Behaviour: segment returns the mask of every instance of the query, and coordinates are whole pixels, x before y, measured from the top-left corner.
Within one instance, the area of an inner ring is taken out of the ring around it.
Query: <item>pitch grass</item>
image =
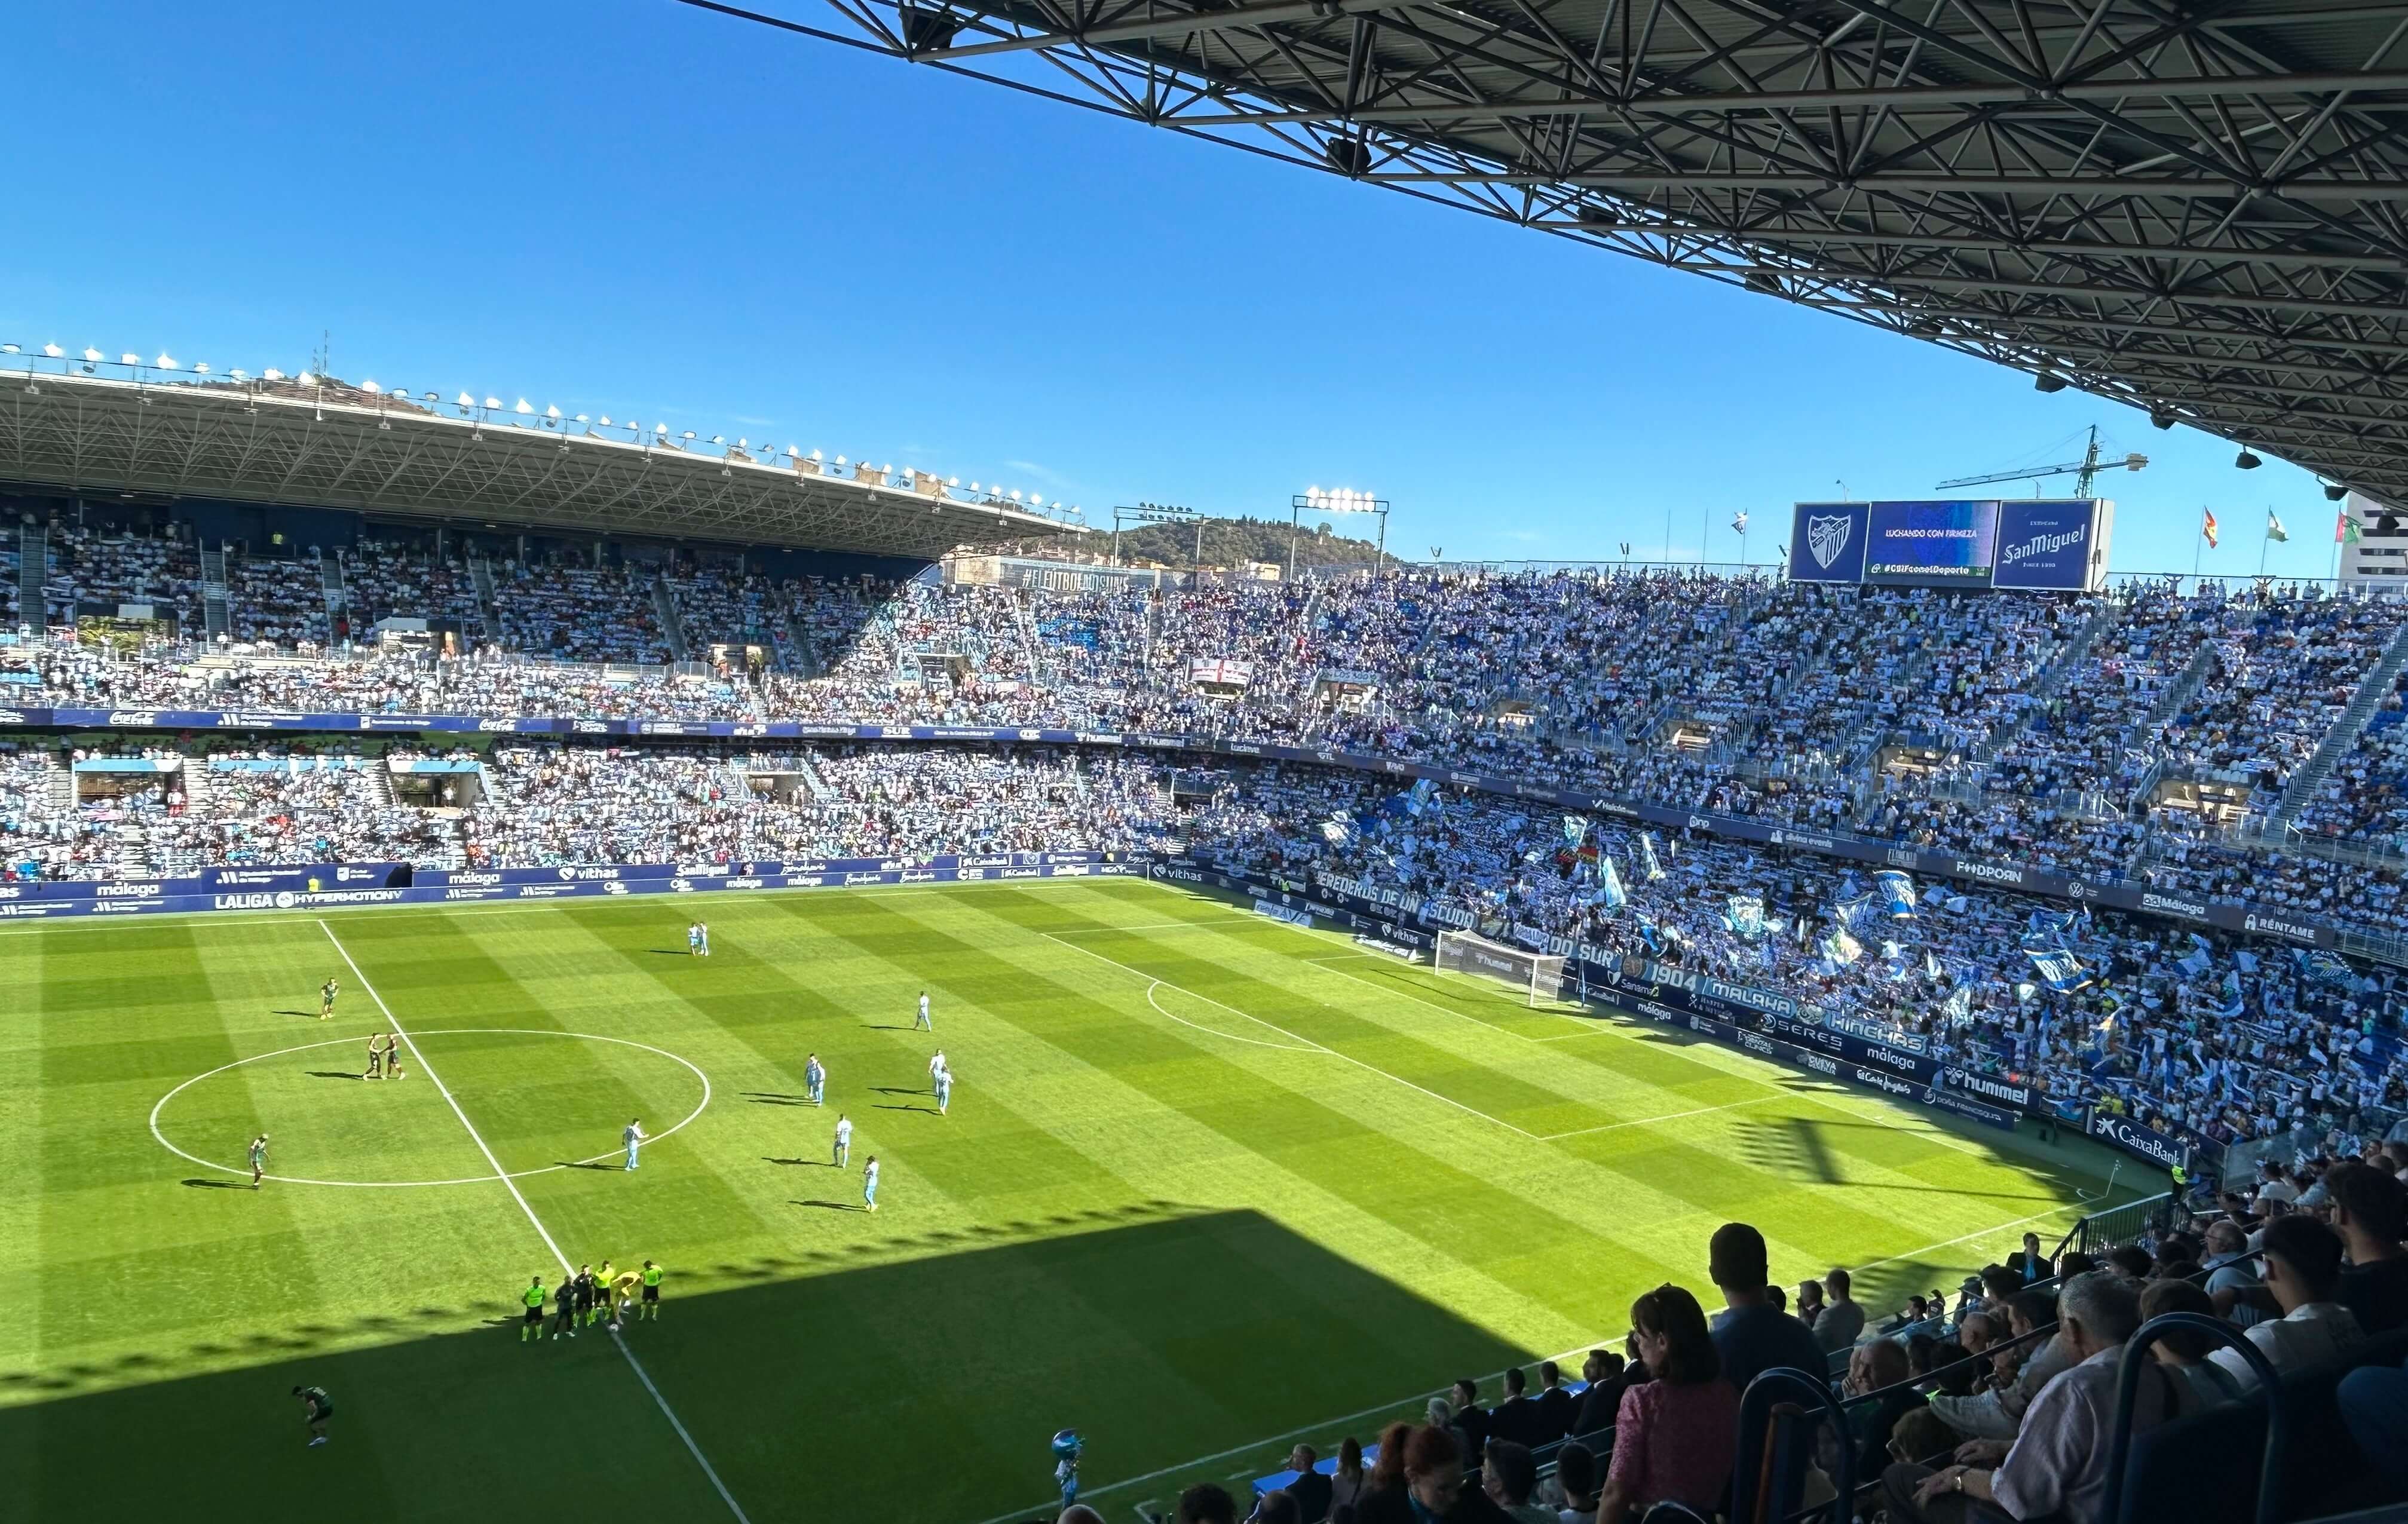
[[[1046,1437],[1067,1424],[1088,1435],[1087,1487],[1112,1514],[1192,1481],[1269,1470],[1290,1437],[1367,1433],[1444,1382],[1619,1337],[1633,1294],[1668,1278],[1703,1289],[1704,1240],[1727,1218],[1759,1225],[1786,1280],[1850,1262],[1876,1309],[2003,1253],[2026,1224],[2062,1224],[2098,1156],[1972,1130],[1655,1028],[1526,1011],[1504,992],[1142,881],[580,902],[552,905],[112,922],[0,929],[0,1484],[17,1518],[731,1518],[665,1403],[752,1521],[1033,1517],[1051,1490]],[[516,1331],[519,1289],[559,1276],[545,1233],[572,1260],[667,1266],[664,1317],[625,1332],[642,1378],[602,1331],[526,1347]],[[346,953],[440,1074],[475,1136],[416,1062],[402,1081],[359,1082],[364,1039],[388,1023]],[[936,1116],[912,1004],[924,987],[958,1080],[951,1118]],[[577,1163],[610,1155],[630,1115],[660,1132],[701,1102],[710,1104],[628,1173]],[[269,1132],[272,1174],[322,1181],[464,1181],[404,1187],[236,1183],[245,1142]],[[295,1383],[336,1395],[332,1444],[305,1450]],[[811,1049],[831,1072],[826,1110],[797,1104]],[[837,1110],[856,1122],[853,1170],[825,1162]],[[882,1158],[881,1212],[860,1212],[859,1165]],[[709,914],[715,956],[687,957],[682,919]],[[312,1019],[327,976],[345,986],[336,1021]]]

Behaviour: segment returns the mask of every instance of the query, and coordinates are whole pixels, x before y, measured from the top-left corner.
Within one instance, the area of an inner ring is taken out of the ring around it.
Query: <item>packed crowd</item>
[[[1841,1420],[1809,1419],[1813,1437],[1788,1484],[1795,1503],[1878,1524],[2106,1524],[2117,1389],[2134,1360],[2131,1432],[2143,1438],[2171,1424],[2200,1425],[2258,1395],[2259,1357],[2284,1386],[2273,1401],[2338,1417],[2338,1431],[2313,1437],[2328,1464],[2267,1482],[2286,1498],[2286,1517],[2408,1500],[2408,1150],[2370,1145],[2357,1154],[2312,1159],[2156,1222],[2128,1243],[2051,1256],[2036,1232],[1948,1295],[1908,1292],[1894,1312],[1864,1304],[1845,1267],[1800,1282],[1794,1296],[1772,1280],[1767,1239],[1749,1223],[1726,1223],[1710,1237],[1702,1266],[1716,1311],[1682,1285],[1664,1284],[1635,1300],[1622,1349],[1589,1349],[1575,1381],[1553,1360],[1490,1378],[1463,1377],[1427,1402],[1421,1420],[1391,1423],[1369,1446],[1349,1434],[1326,1460],[1312,1444],[1295,1446],[1285,1471],[1262,1479],[1249,1514],[1214,1483],[1188,1488],[1166,1519],[1202,1524],[1625,1524],[1664,1505],[1691,1519],[1728,1513],[1739,1487],[1763,1487],[1780,1473],[1740,1452],[1741,1393],[1775,1369],[1828,1383]],[[2220,1324],[2220,1333],[2183,1328],[2134,1342],[2143,1323],[2173,1312]],[[2256,1448],[2186,1457],[2192,1468],[2255,1467]],[[1090,1524],[1102,1517],[1074,1503],[1056,1524]]]

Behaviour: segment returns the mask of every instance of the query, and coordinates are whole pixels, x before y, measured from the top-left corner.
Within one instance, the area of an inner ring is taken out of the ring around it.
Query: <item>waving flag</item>
[[[1589,822],[1584,817],[1569,814],[1563,817],[1562,827],[1566,847],[1576,849],[1583,844],[1586,837]]]
[[[1746,533],[1749,520],[1749,516],[1743,511],[1734,513],[1731,522],[1732,529],[1737,533],[1742,535]]]
[[[1902,871],[1886,870],[1874,875],[1875,886],[1887,900],[1889,916],[1894,919],[1913,919],[1915,913],[1916,895],[1911,877]]]
[[[1639,837],[1639,842],[1644,880],[1651,883],[1659,880],[1664,876],[1651,833],[1641,832]]]
[[[1820,950],[1830,962],[1842,966],[1850,965],[1863,955],[1863,946],[1843,928],[1839,928],[1824,939]]]
[[[1610,856],[1601,861],[1598,898],[1609,909],[1619,910],[1627,902],[1627,894],[1614,862]]]
[[[1953,991],[1942,1007],[1943,1014],[1952,1025],[1962,1026],[1969,1024],[1971,1018],[1971,987],[1961,985]]]
[[[2345,507],[2337,518],[2335,535],[2335,544],[2357,544],[2362,537],[2362,532],[2358,523],[2351,518]]]
[[[1748,942],[1753,942],[1768,934],[1762,897],[1756,895],[1734,895],[1727,896],[1724,921],[1727,928],[1734,934]]]
[[[2216,548],[2218,542],[2218,523],[2212,510],[2203,509],[2203,521],[2201,533],[2210,549]]]
[[[2289,536],[2286,528],[2272,510],[2269,508],[2266,538],[2278,543],[2287,543]]]
[[[2067,992],[2086,987],[2091,981],[2079,960],[2069,950],[2052,944],[2041,945],[2039,935],[2028,934],[2023,940],[2024,949],[2041,978],[2055,991]]]

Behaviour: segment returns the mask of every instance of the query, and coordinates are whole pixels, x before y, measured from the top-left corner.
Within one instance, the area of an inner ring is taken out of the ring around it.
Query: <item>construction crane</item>
[[[2088,430],[2088,445],[2082,461],[1968,477],[1942,481],[1936,491],[2020,480],[2042,478],[2070,474],[2077,477],[2076,498],[2092,498],[2095,478],[2100,472],[2119,468],[2136,472],[2149,464],[2148,458],[2136,452],[2125,455],[2120,461],[2102,460],[2098,429],[2094,424]]]

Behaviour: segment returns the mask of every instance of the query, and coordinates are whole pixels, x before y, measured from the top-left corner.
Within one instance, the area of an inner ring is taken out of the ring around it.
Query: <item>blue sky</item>
[[[1570,558],[1700,554],[1734,561],[1733,511],[1754,515],[1753,559],[1770,561],[1795,499],[1928,496],[1939,479],[2075,455],[2086,423],[2155,463],[2101,489],[2119,502],[2114,569],[2189,571],[2201,506],[2215,508],[2225,538],[2203,570],[2253,574],[2270,506],[2293,534],[2265,563],[2272,574],[2327,575],[2334,514],[2309,476],[2280,463],[2237,473],[2232,446],[2071,392],[2040,396],[2026,377],[1767,299],[1314,173],[656,0],[344,7],[83,0],[11,18],[16,135],[11,237],[0,243],[0,337],[295,371],[328,330],[337,375],[789,442],[1065,497],[1108,524],[1111,505],[1145,500],[1277,515],[1307,485],[1372,488],[1394,504],[1391,544],[1412,555]],[[840,26],[834,12],[780,0],[797,19]]]

